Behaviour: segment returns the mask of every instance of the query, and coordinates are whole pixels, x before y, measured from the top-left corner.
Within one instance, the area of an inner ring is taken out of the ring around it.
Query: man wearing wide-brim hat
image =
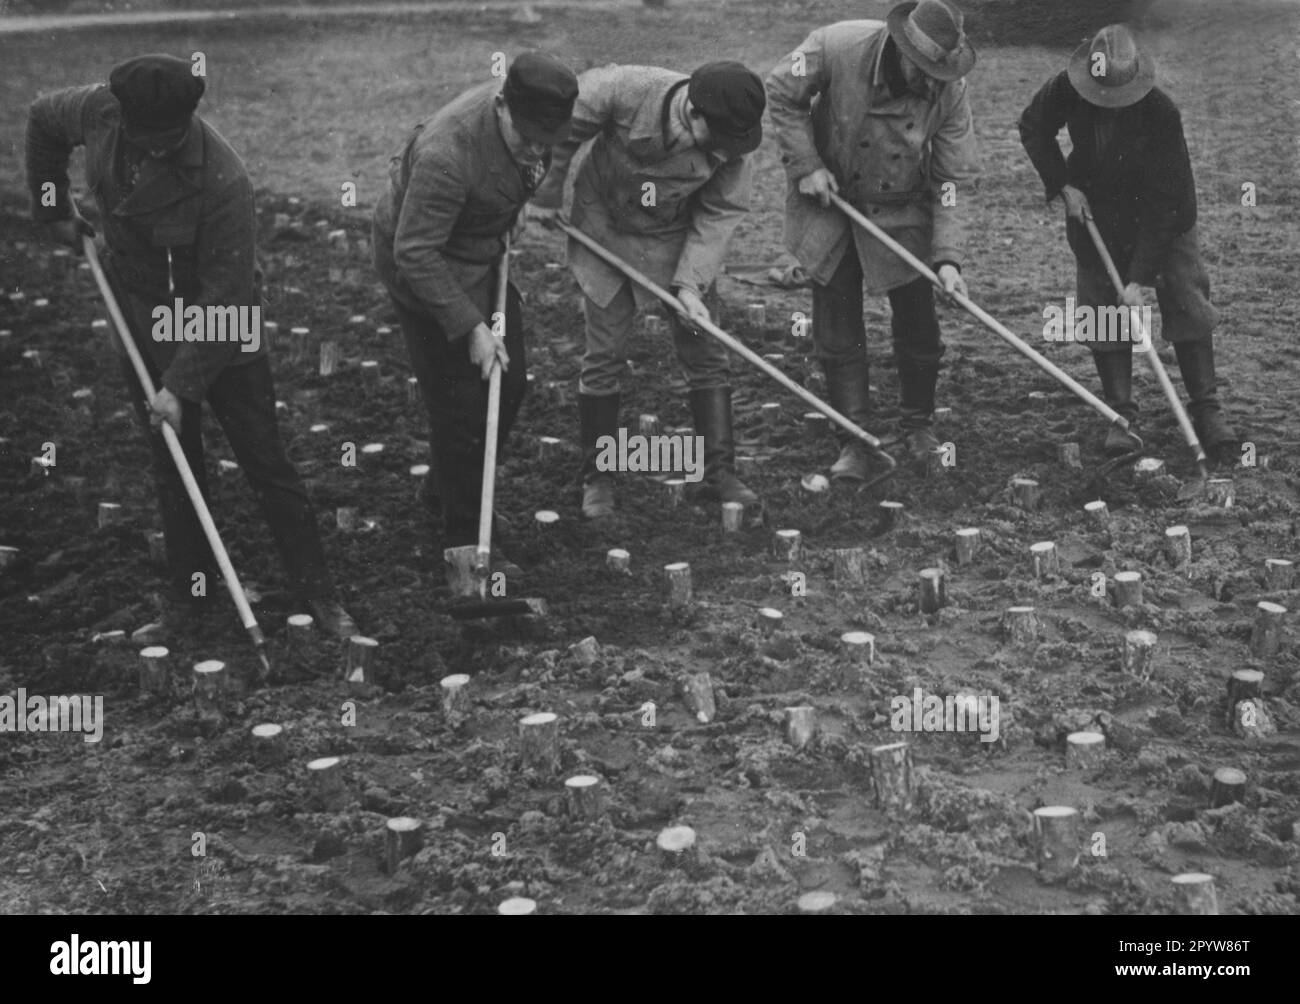
[[[493,78],[465,92],[413,129],[391,161],[389,185],[376,206],[373,221],[375,265],[392,298],[431,425],[431,475],[442,517],[443,547],[467,546],[477,541],[490,376],[495,360],[501,367],[498,445],[505,445],[526,391],[526,361],[519,293],[513,282],[508,285],[503,336],[497,337],[490,322],[506,235],[520,226],[524,204],[535,194],[550,165],[552,147],[566,136],[578,90],[576,75],[557,58],[542,52],[523,52],[511,62],[503,82]],[[521,571],[494,545],[491,568],[510,576]]]
[[[1023,145],[1044,183],[1048,200],[1061,196],[1065,206],[1067,238],[1077,260],[1077,307],[1144,306],[1143,286],[1154,287],[1161,314],[1163,339],[1173,344],[1190,403],[1191,419],[1204,448],[1213,457],[1224,459],[1239,450],[1239,439],[1224,416],[1217,398],[1212,331],[1218,317],[1209,299],[1209,280],[1199,252],[1196,193],[1179,110],[1157,85],[1154,60],[1125,25],[1110,25],[1074,52],[1069,65],[1041,88],[1021,116],[1019,126]],[[1091,343],[1106,402],[1131,423],[1139,412],[1132,396],[1132,341],[1110,340]],[[1126,287],[1119,298],[1083,221],[1091,215]],[[1105,451],[1115,456],[1130,451],[1137,443],[1123,430],[1113,426],[1105,439]],[[1063,156],[1056,137],[1065,125],[1074,145],[1068,160]]]
[[[870,421],[869,380],[863,313],[863,283],[871,294],[889,294],[893,343],[899,374],[899,432],[915,457],[933,452],[939,445],[932,428],[939,365],[944,351],[935,309],[934,288],[902,259],[829,204],[829,192],[836,192],[935,271],[947,292],[967,293],[962,274],[965,218],[980,165],[964,77],[977,61],[958,11],[940,0],[897,4],[884,21],[845,21],[816,29],[766,77],[772,118],[788,179],[785,225],[786,246],[813,280],[813,338],[825,373],[830,404],[860,426]],[[830,473],[835,479],[864,480],[868,472],[868,453],[856,439],[840,433],[841,452]]]

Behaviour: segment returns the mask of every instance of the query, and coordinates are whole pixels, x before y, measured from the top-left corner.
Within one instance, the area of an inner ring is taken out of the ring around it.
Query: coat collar
[[[677,154],[688,148],[681,143],[682,125],[680,119],[680,102],[685,98],[685,88],[678,86],[680,82],[689,79],[683,74],[679,74],[641,101],[629,129],[627,144],[641,154],[656,150],[666,155],[670,150]],[[669,110],[667,125],[668,145],[664,144],[664,127],[663,108],[665,97],[676,86],[677,92],[673,97],[673,106]]]
[[[202,191],[202,173],[206,158],[205,126],[201,118],[194,116],[191,127],[184,144],[176,157],[169,161],[158,161],[151,158],[146,159],[140,183],[114,210],[116,216],[134,216],[155,212]],[[120,125],[114,137],[114,162],[126,140]]]

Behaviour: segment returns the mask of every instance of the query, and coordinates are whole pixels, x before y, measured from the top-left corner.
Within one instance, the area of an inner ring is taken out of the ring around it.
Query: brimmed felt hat
[[[901,51],[929,76],[942,81],[954,81],[966,75],[974,67],[977,56],[963,30],[964,15],[940,0],[910,0],[893,7],[886,17],[890,36]]]
[[[1142,48],[1129,30],[1124,25],[1116,24],[1102,28],[1091,41],[1082,45],[1073,53],[1068,69],[1068,77],[1075,90],[1089,103],[1105,108],[1119,108],[1129,106],[1143,99],[1155,85],[1155,60]]]
[[[691,74],[687,88],[689,101],[704,118],[708,125],[711,138],[718,148],[731,156],[745,155],[756,149],[762,141],[761,119],[766,105],[766,92],[761,78],[738,61],[717,61],[700,66]]]
[[[578,78],[567,66],[552,56],[538,52],[524,52],[511,63],[502,93],[516,129],[528,140],[553,145],[563,140],[568,134],[573,109],[578,93]]]

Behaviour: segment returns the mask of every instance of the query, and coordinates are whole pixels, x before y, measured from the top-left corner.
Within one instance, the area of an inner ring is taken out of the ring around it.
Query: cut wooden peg
[[[290,329],[290,363],[298,364],[304,361],[308,356],[310,332],[307,327],[293,325]]]
[[[367,396],[372,395],[378,390],[381,380],[380,363],[376,360],[362,360],[359,365],[363,388]]]
[[[519,735],[521,756],[523,765],[544,775],[551,775],[559,768],[560,758],[558,722],[558,715],[548,712],[541,712],[526,716],[519,721]]]
[[[359,513],[357,507],[347,506],[336,508],[336,524],[339,530],[345,532],[352,532],[356,530]]]
[[[559,461],[562,450],[562,440],[558,438],[549,436],[539,436],[538,441],[538,448],[537,455],[540,462],[545,463],[553,463]]]
[[[736,476],[742,479],[747,480],[752,478],[758,474],[759,461],[756,457],[738,454],[735,458],[735,470]]]
[[[684,479],[673,478],[667,479],[663,482],[665,494],[665,503],[669,509],[677,509],[684,500],[686,483]]]
[[[538,532],[547,533],[554,528],[560,519],[559,514],[553,511],[547,510],[539,510],[534,515],[534,527]]]
[[[774,402],[767,402],[760,405],[760,413],[764,426],[769,430],[775,429],[779,423],[781,408],[781,404]]]
[[[766,324],[766,306],[764,302],[755,301],[747,304],[747,320],[751,327],[758,328],[763,328]]]
[[[422,394],[418,378],[413,376],[407,378],[405,382],[406,394],[406,401],[408,405],[415,405],[420,403],[422,398]]]
[[[1126,632],[1123,645],[1122,662],[1123,671],[1145,680],[1150,678],[1154,667],[1157,640],[1157,636],[1154,632],[1139,629]]]
[[[318,370],[321,377],[330,377],[336,372],[339,360],[339,347],[337,342],[331,339],[324,341],[320,344]]]
[[[587,666],[593,665],[600,658],[600,648],[599,644],[594,636],[589,636],[569,646],[569,652],[580,665]]]
[[[163,646],[149,646],[140,650],[139,685],[142,692],[162,696],[170,693],[170,676],[168,666],[169,650]]]
[[[1134,571],[1120,571],[1115,574],[1113,582],[1113,594],[1116,607],[1120,609],[1129,606],[1141,606],[1143,602],[1142,576],[1140,572]]]
[[[808,412],[803,415],[803,425],[805,437],[811,442],[819,442],[826,434],[829,428],[829,421],[825,415],[820,412]]]
[[[668,603],[670,607],[679,608],[690,605],[692,601],[692,593],[691,570],[689,563],[683,562],[678,562],[665,565],[664,569]]]
[[[1283,621],[1287,613],[1287,608],[1271,601],[1259,601],[1256,605],[1256,614],[1250,642],[1251,653],[1257,657],[1268,657],[1278,653],[1281,641]]]
[[[1077,442],[1066,442],[1058,445],[1058,460],[1061,465],[1069,469],[1080,470],[1082,466],[1080,446]]]
[[[742,529],[744,516],[744,504],[736,502],[721,502],[722,528],[724,533],[733,533],[738,532]]]
[[[471,693],[469,687],[471,677],[467,674],[452,674],[440,679],[441,705],[445,720],[454,725],[459,722],[468,714],[471,704]]]
[[[219,712],[225,687],[226,673],[225,663],[218,660],[204,660],[194,665],[192,672],[192,693],[197,710],[201,713]]]
[[[859,547],[832,549],[833,577],[836,582],[852,584],[864,584],[867,580],[867,553],[865,548]]]
[[[874,664],[875,656],[875,635],[864,631],[851,631],[843,633],[840,638],[842,649],[851,662],[868,666]]]
[[[1030,548],[1035,578],[1039,580],[1054,579],[1059,576],[1059,558],[1055,542],[1046,541],[1032,544]]]
[[[897,528],[902,521],[904,513],[904,506],[901,502],[885,500],[879,503],[877,507],[878,529],[883,530],[891,530]]]
[[[837,898],[833,892],[817,890],[805,893],[800,896],[797,902],[797,909],[800,915],[825,915],[831,913],[837,902]]]
[[[1233,672],[1227,683],[1227,723],[1230,728],[1235,722],[1237,705],[1243,701],[1262,701],[1262,688],[1264,673],[1258,670],[1240,669]]]
[[[19,552],[18,548],[10,546],[0,546],[0,571],[12,566],[17,559]]]
[[[1026,645],[1036,643],[1038,636],[1039,625],[1034,606],[1013,606],[1006,609],[1003,620],[1003,626],[1011,642],[1018,645]]]
[[[870,752],[870,760],[874,800],[876,807],[888,811],[907,811],[912,807],[914,791],[912,750],[905,741],[873,747]]]
[[[287,749],[284,729],[280,724],[265,723],[256,725],[250,731],[250,741],[252,756],[257,763],[264,765],[276,764],[284,760]]]
[[[98,504],[97,525],[101,530],[122,522],[124,513],[122,505],[111,502],[101,502]]]
[[[600,778],[592,775],[579,775],[568,778],[565,782],[567,811],[571,819],[579,821],[593,821],[599,819],[603,811],[603,801],[601,789]]]
[[[1294,576],[1294,564],[1290,560],[1275,558],[1270,558],[1265,560],[1264,574],[1265,586],[1269,591],[1285,591],[1293,588]]]
[[[792,562],[798,560],[801,554],[802,537],[800,531],[795,529],[777,529],[773,536],[772,548],[774,556],[778,559]]]
[[[1224,508],[1229,508],[1233,506],[1235,499],[1235,491],[1233,479],[1229,478],[1212,478],[1205,481],[1205,499],[1207,504]]]
[[[1213,775],[1210,800],[1212,808],[1218,808],[1231,803],[1243,801],[1246,790],[1247,776],[1243,771],[1230,767],[1221,767],[1216,769]]]
[[[1174,567],[1184,566],[1191,561],[1192,554],[1190,533],[1186,525],[1177,525],[1168,528],[1164,531],[1166,540],[1166,552]]]
[[[1097,526],[1106,526],[1109,524],[1110,516],[1107,504],[1101,500],[1095,500],[1085,504],[1084,509],[1090,522]]]
[[[355,634],[347,641],[346,656],[345,679],[352,689],[363,689],[372,671],[374,657],[379,643],[375,639]]]
[[[978,528],[961,528],[955,531],[955,541],[956,561],[959,566],[969,565],[973,562],[978,551],[980,542],[980,532]]]
[[[630,552],[620,548],[614,548],[607,551],[606,560],[606,568],[612,572],[624,574],[630,574]]]
[[[1162,476],[1165,472],[1165,461],[1155,458],[1141,458],[1134,465],[1133,470],[1135,482],[1147,483],[1158,477]]]
[[[151,562],[157,566],[166,566],[166,543],[165,534],[160,531],[152,531],[147,534],[147,539]]]
[[[681,687],[686,701],[698,721],[702,724],[709,724],[716,715],[716,708],[711,677],[707,671],[683,676]]]
[[[498,904],[498,915],[537,915],[537,902],[525,897],[513,897]]]
[[[1072,769],[1089,770],[1099,768],[1104,761],[1105,747],[1105,739],[1103,734],[1091,731],[1082,731],[1069,734],[1066,740],[1066,766]]]
[[[918,573],[919,585],[919,609],[922,614],[932,614],[947,604],[945,578],[942,568],[924,568]]]
[[[786,734],[787,740],[794,749],[801,750],[808,746],[815,734],[816,728],[815,710],[810,704],[784,708]]]
[[[1219,911],[1216,890],[1213,877],[1204,873],[1183,873],[1171,878],[1175,901],[1175,914],[1186,916],[1219,916]]]
[[[312,798],[313,807],[321,811],[333,811],[341,807],[346,800],[346,789],[342,768],[342,758],[337,756],[329,756],[311,760],[306,766]]]
[[[757,617],[757,624],[760,634],[766,637],[770,636],[781,627],[783,620],[783,613],[775,608],[765,607],[758,610]]]
[[[658,435],[660,434],[660,421],[657,415],[647,413],[643,413],[638,416],[638,431],[640,435],[647,437]]]
[[[692,864],[697,858],[696,832],[689,826],[674,826],[663,829],[655,840],[660,852],[661,863],[666,867],[680,867]]]
[[[1076,808],[1064,806],[1044,806],[1033,811],[1034,829],[1037,845],[1038,872],[1041,879],[1048,882],[1057,882],[1069,877],[1077,867],[1080,857],[1078,824],[1079,816]]]
[[[401,861],[417,853],[422,847],[421,833],[422,827],[421,823],[417,818],[401,816],[388,819],[385,825],[385,863],[387,874],[392,875],[396,872]]]
[[[1011,481],[1012,495],[1014,502],[1019,508],[1028,512],[1036,510],[1039,504],[1039,483],[1034,479],[1018,478]]]

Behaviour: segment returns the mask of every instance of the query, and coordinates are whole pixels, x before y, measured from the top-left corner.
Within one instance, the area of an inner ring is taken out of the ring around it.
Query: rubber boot
[[[1219,460],[1222,455],[1240,453],[1240,439],[1223,414],[1218,400],[1213,347],[1211,339],[1189,342],[1175,342],[1174,348],[1189,401],[1189,414],[1198,437],[1207,454]]]
[[[936,388],[939,366],[919,365],[899,356],[898,364],[900,385],[900,429],[909,454],[916,459],[923,459],[939,448],[941,444],[932,430]]]
[[[869,368],[865,358],[851,362],[835,364],[823,362],[828,396],[831,406],[855,424],[865,428],[870,416],[869,387]],[[865,481],[868,476],[869,452],[862,442],[837,426],[836,435],[841,447],[839,457],[830,469],[831,480]]]
[[[1093,352],[1094,360],[1102,386],[1104,401],[1130,423],[1135,423],[1139,409],[1132,399],[1132,350],[1128,349],[1120,352]],[[1111,425],[1104,441],[1104,452],[1110,456],[1117,456],[1132,452],[1139,448],[1139,441],[1133,436],[1116,426]]]
[[[734,466],[734,437],[732,424],[731,391],[729,387],[691,389],[689,397],[695,432],[704,438],[704,464],[703,481],[693,493],[696,498],[708,501],[737,502],[747,506],[758,503],[758,496],[736,477]]]
[[[612,516],[615,511],[612,473],[599,470],[597,466],[598,449],[597,442],[601,437],[608,436],[617,439],[620,402],[620,394],[592,395],[579,393],[579,406],[583,460],[583,516],[591,520]]]

